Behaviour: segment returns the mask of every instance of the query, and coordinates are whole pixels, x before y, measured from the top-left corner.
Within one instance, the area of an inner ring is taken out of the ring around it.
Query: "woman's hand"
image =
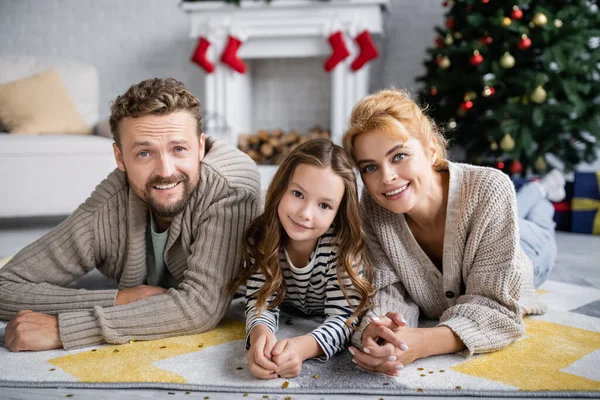
[[[247,353],[247,357],[249,368],[255,377],[262,379],[272,379],[277,378],[277,374],[275,372],[278,366],[273,362],[271,360],[273,347],[277,341],[276,336],[265,326],[260,324],[257,325],[251,330],[249,339],[250,343],[250,347]]]
[[[353,361],[361,367],[367,370],[378,372],[393,376],[398,375],[400,370],[417,359],[422,357],[421,351],[423,348],[421,331],[417,328],[406,328],[406,322],[400,313],[388,312],[385,316],[379,317],[371,316],[371,322],[363,334],[363,352],[351,346],[350,350],[354,357]]]

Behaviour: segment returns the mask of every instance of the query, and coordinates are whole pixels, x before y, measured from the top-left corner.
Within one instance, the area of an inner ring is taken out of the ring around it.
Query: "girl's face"
[[[344,196],[345,188],[342,178],[335,174],[331,168],[322,168],[306,164],[300,164],[295,168],[292,177],[278,206],[278,217],[291,242],[315,243],[329,229],[336,215]]]
[[[378,131],[372,131],[355,137],[354,150],[357,164],[364,184],[373,199],[381,206],[395,213],[407,213],[417,205],[420,199],[424,199],[432,184],[433,176],[432,164],[435,156],[435,146],[424,149],[420,141],[412,137],[405,141]]]

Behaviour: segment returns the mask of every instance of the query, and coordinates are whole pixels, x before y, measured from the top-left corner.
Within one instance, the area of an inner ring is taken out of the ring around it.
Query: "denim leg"
[[[543,194],[543,189],[538,182],[529,182],[521,187],[516,194],[517,208],[518,217],[521,218],[526,219],[531,211],[539,202],[546,201],[545,197]]]
[[[554,211],[553,205],[548,201],[544,199],[530,209],[526,219],[519,218],[520,244],[527,256],[533,261],[534,267],[534,283],[536,287],[543,283],[550,274],[554,265],[556,259],[557,249],[555,237],[553,217]]]

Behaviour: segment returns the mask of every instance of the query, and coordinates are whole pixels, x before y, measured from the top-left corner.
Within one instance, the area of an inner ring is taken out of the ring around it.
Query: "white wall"
[[[202,71],[189,61],[196,42],[188,37],[188,23],[186,15],[178,8],[179,0],[0,0],[0,54],[31,55],[67,58],[91,63],[97,67],[101,82],[100,117],[108,117],[108,103],[134,83],[146,78],[172,76],[184,82],[194,94],[202,98]],[[433,26],[442,23],[443,8],[440,0],[392,0],[386,23],[387,37],[377,41],[382,51],[382,57],[373,63],[372,88],[376,89],[394,84],[414,89],[414,78],[424,72],[422,61],[425,56],[425,49],[433,44],[434,33]],[[274,79],[289,85],[288,65],[281,63],[282,73],[278,74],[274,66],[268,69]],[[323,124],[323,112],[316,107],[313,115],[306,115],[307,119]],[[283,117],[277,109],[267,114]],[[256,93],[268,92],[268,88],[259,88]],[[255,84],[269,84],[265,79]],[[298,83],[304,87],[305,80]],[[290,115],[291,121],[298,117]],[[323,81],[320,73],[317,80]]]

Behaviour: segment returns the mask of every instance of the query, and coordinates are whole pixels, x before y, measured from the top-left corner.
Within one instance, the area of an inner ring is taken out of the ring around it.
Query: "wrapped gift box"
[[[591,233],[596,235],[600,235],[600,171],[596,172],[576,172],[574,181],[573,198],[571,203],[572,213],[572,231],[579,233]]]

